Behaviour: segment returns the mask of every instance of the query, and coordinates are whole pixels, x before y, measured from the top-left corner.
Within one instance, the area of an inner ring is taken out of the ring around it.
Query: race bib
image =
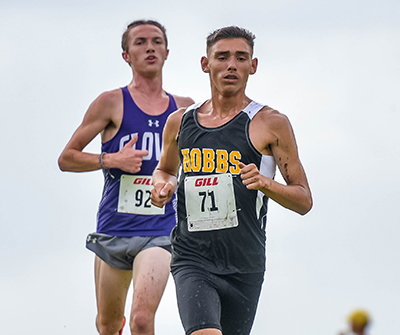
[[[151,176],[121,175],[118,205],[118,212],[145,215],[163,215],[165,211],[165,206],[161,208],[152,205],[150,200],[151,190],[153,188]]]
[[[187,215],[188,228],[189,232],[216,230],[237,227],[238,223],[235,199],[233,185],[232,174],[214,174],[216,175],[198,176],[185,177],[185,200]]]

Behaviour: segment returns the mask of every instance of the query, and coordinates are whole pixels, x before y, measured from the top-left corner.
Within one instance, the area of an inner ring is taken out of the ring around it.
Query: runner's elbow
[[[298,213],[303,216],[304,215],[306,214],[312,209],[313,205],[313,201],[311,197],[308,197],[305,202],[302,206],[302,207]]]
[[[66,171],[66,166],[65,161],[62,155],[60,155],[58,159],[58,166],[61,171]]]
[[[66,171],[70,171],[70,167],[68,161],[68,160],[63,153],[59,156],[58,161],[58,166],[60,170],[64,172]]]

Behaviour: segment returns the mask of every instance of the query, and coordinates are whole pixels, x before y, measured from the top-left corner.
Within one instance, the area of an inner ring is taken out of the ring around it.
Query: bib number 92
[[[153,186],[151,180],[151,176],[121,175],[118,205],[118,212],[145,215],[162,215],[165,211],[164,207],[160,208],[152,205],[150,200],[151,190]]]

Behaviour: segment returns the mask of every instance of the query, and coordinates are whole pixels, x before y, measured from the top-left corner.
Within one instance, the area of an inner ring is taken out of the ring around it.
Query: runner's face
[[[245,89],[249,75],[255,73],[257,66],[257,59],[252,59],[252,52],[251,48],[245,40],[241,38],[236,38],[234,39],[223,39],[218,41],[209,49],[207,57],[202,57],[202,67],[204,72],[209,73],[212,88],[215,89],[223,95],[229,96]]]
[[[127,63],[129,63],[133,70],[144,75],[149,74],[160,74],[164,63],[167,58],[169,51],[166,47],[166,43],[162,31],[157,27],[153,25],[140,25],[131,29],[129,33],[128,46],[128,52],[123,51],[123,57]]]

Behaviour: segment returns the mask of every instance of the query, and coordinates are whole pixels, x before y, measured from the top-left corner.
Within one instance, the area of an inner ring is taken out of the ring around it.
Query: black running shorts
[[[254,319],[260,294],[264,276],[264,272],[247,274],[238,274],[216,275],[199,268],[192,266],[179,266],[172,268],[172,273],[175,281],[178,306],[181,319],[186,335],[198,330],[208,328],[215,328],[221,330],[224,335],[249,335]]]

